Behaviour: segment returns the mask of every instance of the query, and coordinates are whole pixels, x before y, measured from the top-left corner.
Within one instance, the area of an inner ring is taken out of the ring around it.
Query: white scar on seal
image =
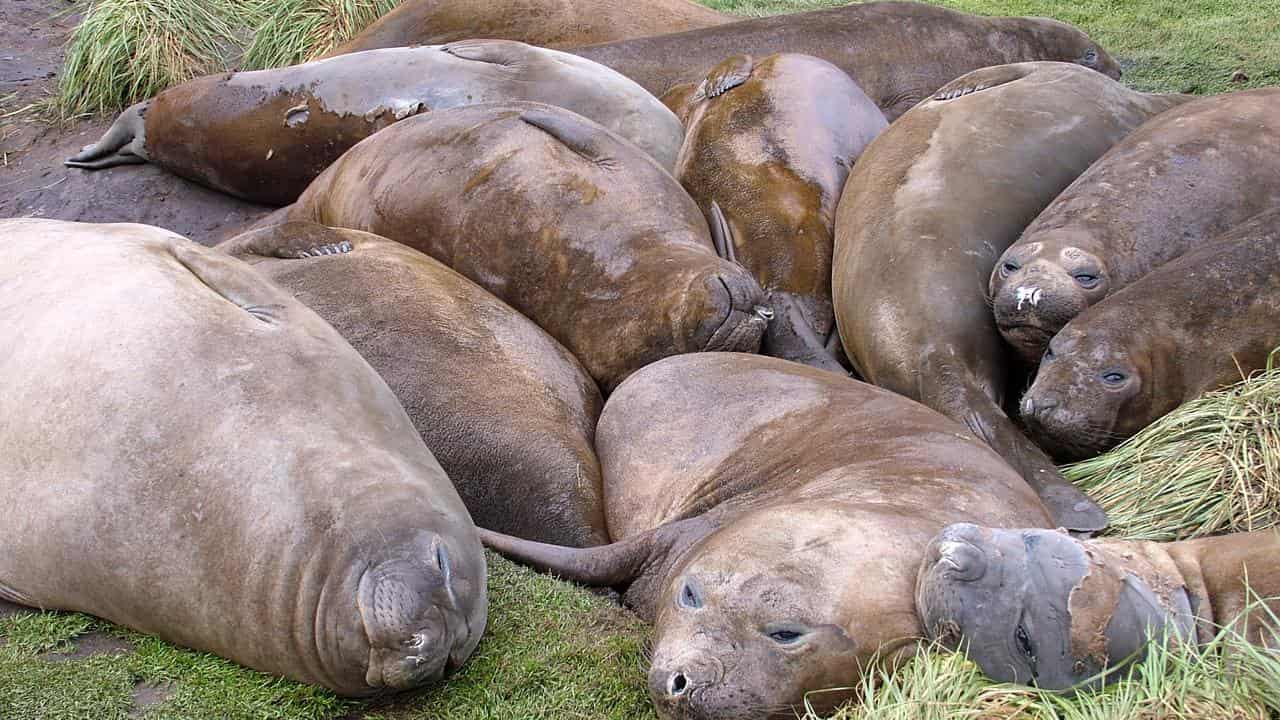
[[[1037,287],[1031,287],[1023,286],[1016,289],[1017,310],[1022,310],[1024,302],[1029,302],[1032,307],[1037,307],[1042,295],[1042,290]]]

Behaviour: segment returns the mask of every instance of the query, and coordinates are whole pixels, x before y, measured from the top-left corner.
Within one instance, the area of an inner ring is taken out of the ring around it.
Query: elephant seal
[[[701,73],[728,57],[741,54],[762,57],[779,52],[808,54],[826,60],[850,75],[891,121],[960,75],[987,66],[1034,60],[1054,60],[1077,63],[1118,79],[1121,73],[1119,65],[1084,33],[1065,23],[1045,18],[1000,18],[982,17],[931,5],[912,2],[868,2],[834,8],[760,18],[679,33],[576,48],[571,51],[617,70],[659,97],[680,83],[697,82]]]
[[[178,85],[126,110],[99,141],[65,162],[68,166],[95,169],[148,161],[188,179],[253,202],[280,205],[292,203],[313,179],[356,143],[395,122],[414,115],[453,107],[512,100],[538,101],[562,107],[592,119],[639,146],[671,169],[683,138],[681,123],[662,103],[634,83],[610,69],[568,54],[504,40],[470,40],[437,46],[376,50],[276,69],[207,76]]]
[[[1044,210],[1017,242],[1006,250],[989,279],[997,323],[1003,336],[1028,362],[1038,362],[1052,336],[1078,314],[1157,268],[1260,212],[1280,204],[1280,87],[1203,98],[1158,116],[1109,151]]]
[[[552,48],[563,48],[678,32],[732,22],[735,18],[688,0],[646,0],[641,6],[620,0],[406,0],[363,30],[356,37],[329,53],[335,55],[379,48],[444,43],[473,38],[502,38]]]
[[[563,548],[481,531],[483,542],[507,556],[571,580],[621,589],[626,603],[654,624],[649,690],[661,717],[707,720],[759,720],[790,715],[806,699],[820,713],[845,700],[877,659],[892,665],[913,654],[922,631],[913,603],[916,574],[928,541],[947,524],[961,521],[1050,527],[1047,511],[1019,475],[961,426],[911,400],[844,376],[772,357],[734,353],[701,353],[669,358],[638,371],[608,399],[597,432],[612,545],[585,549]]]
[[[758,283],[743,267],[718,257],[700,210],[669,173],[634,146],[587,119],[562,109],[531,102],[456,108],[407,119],[363,141],[325,171],[279,219],[305,220],[376,233],[424,251],[485,288],[542,327],[575,355],[607,393],[638,368],[671,354],[709,350],[757,351],[770,312]]]
[[[1077,530],[1096,530],[1106,526],[1102,511],[1062,477],[1050,460],[1012,422],[1002,410],[1010,373],[1005,350],[984,297],[985,285],[998,255],[1053,198],[1111,146],[1155,113],[1175,104],[1180,99],[1136,93],[1105,76],[1073,64],[1047,62],[1006,65],[979,70],[959,78],[895,122],[867,148],[850,175],[837,211],[833,282],[835,310],[844,350],[863,378],[919,401],[966,425],[1005,457],[1039,492],[1060,525]]]
[[[465,507],[385,382],[327,323],[247,265],[161,229],[138,225],[90,225],[48,220],[0,221],[7,256],[0,268],[0,306],[11,310],[0,330],[0,371],[8,382],[0,398],[0,509],[6,524],[0,543],[0,599],[34,607],[84,612],[246,665],[353,696],[404,690],[437,680],[468,658],[484,629],[487,610],[484,555]]]
[[[1099,686],[1109,673],[1145,656],[1148,642],[1166,637],[1175,642],[1208,643],[1226,626],[1251,643],[1277,648],[1276,612],[1280,610],[1280,565],[1274,561],[1280,551],[1280,533],[1270,530],[1170,543],[1100,539],[1082,542],[1061,531],[1037,529],[995,529],[963,523],[947,527],[929,545],[917,584],[917,606],[929,635],[954,650],[964,643],[969,656],[995,681],[1031,684],[1054,691]]]
[[[599,545],[607,542],[599,466],[594,449],[595,425],[603,403],[595,383],[569,352],[541,329],[478,286],[437,261],[406,246],[375,235],[305,223],[289,223],[246,233],[219,246],[287,290],[337,329],[386,380],[453,483],[478,526],[563,545]]]
[[[680,112],[686,125],[686,139],[676,163],[676,177],[702,209],[721,254],[735,259],[753,273],[769,296],[769,304],[775,314],[762,341],[762,353],[846,373],[830,349],[839,344],[831,301],[831,264],[834,212],[850,169],[867,144],[888,125],[881,111],[844,72],[824,60],[804,55],[778,54],[757,60],[741,55],[728,58],[710,71]]]
[[[1064,459],[1084,459],[1102,453],[1181,405],[1208,391],[1239,381],[1242,374],[1267,367],[1268,356],[1280,345],[1280,209],[1280,205],[1216,240],[1161,267],[1075,317],[1051,340],[1034,381],[1021,401],[1021,418],[1041,447]]]

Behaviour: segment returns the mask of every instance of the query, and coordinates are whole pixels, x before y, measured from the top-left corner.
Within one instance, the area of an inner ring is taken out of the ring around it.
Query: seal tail
[[[103,169],[120,165],[145,163],[149,161],[145,148],[145,114],[150,101],[145,101],[129,107],[120,115],[98,142],[85,147],[82,151],[64,162],[64,166],[93,170]]]

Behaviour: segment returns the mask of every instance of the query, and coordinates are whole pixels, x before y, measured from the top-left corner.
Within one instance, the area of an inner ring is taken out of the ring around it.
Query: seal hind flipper
[[[125,164],[138,164],[148,162],[149,158],[145,148],[145,114],[150,101],[146,101],[136,104],[125,110],[113,123],[104,135],[95,143],[85,147],[81,152],[64,161],[64,166],[93,170],[101,169]]]
[[[750,78],[754,65],[753,58],[749,55],[744,54],[729,57],[710,70],[700,86],[694,99],[709,98],[715,98],[744,83]]]
[[[1028,67],[1024,65],[1004,65],[979,69],[969,73],[945,85],[933,94],[931,99],[935,101],[946,101],[1019,80],[1034,71],[1034,67]]]
[[[611,154],[606,151],[606,145],[600,142],[601,129],[580,116],[561,109],[552,109],[549,105],[547,109],[529,109],[521,113],[520,119],[524,122],[546,132],[574,152],[590,162],[606,167],[611,167],[616,164]]]
[[[29,607],[36,607],[44,611],[45,608],[41,607],[18,591],[2,582],[0,582],[0,601],[3,601]]]
[[[316,223],[304,221],[290,221],[283,224],[249,230],[217,246],[219,250],[236,257],[252,255],[282,259],[301,259],[350,253],[356,249],[358,242],[351,231],[344,232]]]
[[[257,274],[245,272],[245,264],[229,255],[205,248],[194,248],[187,245],[185,240],[175,236],[168,249],[173,258],[209,289],[264,323],[270,323],[283,319],[296,302],[290,294]]]
[[[719,256],[731,262],[738,263],[736,255],[735,240],[732,228],[722,210],[716,201],[712,199],[711,206],[711,212],[712,220],[710,224],[710,230],[716,251]]]
[[[467,39],[439,46],[441,51],[461,59],[506,66],[511,66],[526,62],[538,56],[526,45],[515,41],[496,39]]]

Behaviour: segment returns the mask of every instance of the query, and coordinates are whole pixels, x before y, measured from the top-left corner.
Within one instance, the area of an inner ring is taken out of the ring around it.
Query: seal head
[[[1194,638],[1194,617],[1184,588],[1158,593],[1143,576],[1125,567],[1126,563],[1105,546],[1082,543],[1060,530],[1027,529],[1002,530],[960,522],[947,527],[928,545],[916,588],[917,608],[929,637],[954,650],[962,649],[995,681],[1027,684],[1055,691],[1100,685],[1106,674],[1145,656],[1146,642],[1167,632],[1176,638]]]
[[[1028,363],[1035,364],[1046,351],[1050,339],[1074,317],[1101,300],[1111,291],[1110,273],[1103,258],[1089,250],[1092,244],[1085,232],[1067,230],[1044,233],[1041,241],[1025,244],[1013,244],[1003,255],[993,271],[990,282],[990,295],[997,325],[1002,335]]]

